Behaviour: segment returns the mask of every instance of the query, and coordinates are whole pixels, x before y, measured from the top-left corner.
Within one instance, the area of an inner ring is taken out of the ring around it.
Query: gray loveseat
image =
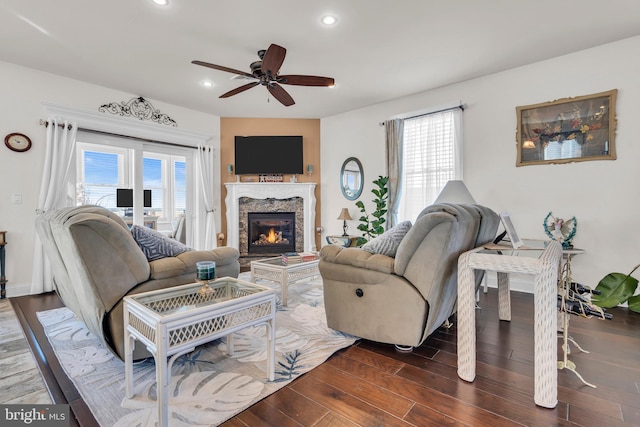
[[[360,248],[344,248],[333,245],[324,246],[320,253],[319,269],[323,282],[325,306],[328,326],[333,329],[374,341],[410,347],[417,347],[455,312],[457,295],[457,264],[459,255],[475,247],[493,241],[500,221],[498,214],[487,208],[477,205],[436,204],[425,208],[408,232],[399,243],[395,257],[369,252]],[[477,276],[477,287],[482,277]]]
[[[217,277],[237,277],[240,269],[237,250],[228,246],[206,251],[188,251],[175,256],[149,261],[134,239],[127,225],[120,217],[106,209],[95,206],[78,206],[48,212],[36,218],[36,229],[52,266],[56,290],[66,306],[119,357],[124,358],[123,296],[195,282],[196,261],[216,261]],[[145,358],[150,355],[143,346],[136,346],[135,359]]]

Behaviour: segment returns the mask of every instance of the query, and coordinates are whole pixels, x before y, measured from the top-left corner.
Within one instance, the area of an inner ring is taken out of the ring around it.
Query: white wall
[[[6,262],[7,296],[26,294],[30,288],[33,247],[35,237],[34,222],[41,180],[41,175],[45,151],[45,127],[38,124],[40,119],[47,119],[46,110],[40,103],[47,102],[97,112],[100,105],[112,102],[128,101],[132,98],[145,94],[129,94],[7,63],[0,61],[0,136],[16,131],[30,136],[33,143],[32,149],[24,153],[16,153],[1,145],[0,150],[0,230],[7,231]],[[149,99],[156,109],[176,120],[179,129],[195,131],[211,135],[213,144],[219,151],[219,117],[205,114]],[[12,193],[22,194],[22,204],[11,204]],[[218,200],[217,221],[219,225],[219,205]]]
[[[353,218],[357,210],[354,203],[339,197],[339,168],[343,159],[353,155],[362,161],[367,185],[361,198],[371,208],[371,181],[379,175],[385,175],[384,154],[384,130],[379,123],[392,117],[414,111],[434,109],[462,101],[464,105],[464,180],[476,201],[497,211],[509,210],[522,237],[545,239],[543,220],[549,211],[562,218],[576,217],[579,225],[573,245],[585,249],[586,253],[575,258],[572,264],[573,277],[583,284],[595,286],[602,277],[612,271],[627,273],[640,262],[640,226],[638,220],[640,200],[636,186],[640,179],[640,145],[633,134],[640,117],[640,79],[638,73],[640,58],[633,53],[640,51],[640,36],[629,39],[449,86],[405,97],[322,120],[322,222],[326,234],[341,234],[341,222],[336,219],[341,207],[350,207]],[[615,88],[619,90],[616,108],[618,121],[616,139],[617,160],[580,162],[568,164],[516,167],[516,106],[526,105],[606,91]],[[358,220],[350,223],[350,231],[355,234]]]

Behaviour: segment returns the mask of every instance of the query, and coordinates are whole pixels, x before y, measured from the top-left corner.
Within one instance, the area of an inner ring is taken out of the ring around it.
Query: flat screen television
[[[235,136],[235,172],[237,175],[250,174],[303,174],[303,136]]]
[[[116,199],[116,207],[133,207],[133,189],[117,189]],[[144,207],[152,207],[151,194],[152,196],[151,190],[144,189]]]

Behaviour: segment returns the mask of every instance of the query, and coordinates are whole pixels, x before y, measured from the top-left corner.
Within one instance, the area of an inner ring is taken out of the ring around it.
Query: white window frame
[[[187,159],[187,169],[194,172],[187,174],[187,188],[192,189],[187,191],[187,204],[190,208],[187,212],[187,245],[200,249],[202,239],[194,237],[203,235],[205,228],[205,218],[207,213],[204,204],[203,190],[196,159],[197,147],[206,145],[215,147],[219,147],[219,141],[209,134],[134,120],[48,102],[41,102],[48,116],[76,123],[79,129],[89,129],[93,131],[104,132],[115,135],[124,135],[130,137],[182,146],[191,149],[192,153]],[[212,188],[220,188],[219,170],[216,169],[214,174],[209,178],[213,180]],[[134,210],[134,220],[142,222],[143,211],[141,206],[138,219]],[[143,195],[141,190],[140,195],[134,195],[140,201],[136,204],[142,205]],[[75,179],[75,169],[69,172],[70,179]],[[219,193],[216,197],[216,206],[220,206]],[[138,167],[143,166],[141,161]]]
[[[86,151],[110,153],[118,155],[119,172],[118,177],[118,185],[123,188],[134,188],[134,200],[138,193],[137,188],[143,189],[143,169],[137,165],[143,165],[143,158],[150,158],[162,161],[163,216],[158,218],[157,223],[159,231],[170,231],[175,217],[174,196],[175,164],[178,160],[186,162],[187,198],[193,183],[192,175],[193,170],[188,160],[193,154],[191,148],[168,147],[156,145],[145,142],[87,132],[78,131],[76,147],[76,156],[77,184],[84,184],[84,155]],[[143,224],[144,206],[140,203],[134,203],[134,224]],[[186,200],[186,210],[190,212],[191,200]],[[139,209],[143,213],[138,220],[136,213]],[[140,169],[140,174],[135,172]]]

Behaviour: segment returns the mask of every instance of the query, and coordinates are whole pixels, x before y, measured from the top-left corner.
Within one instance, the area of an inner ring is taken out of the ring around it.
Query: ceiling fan
[[[278,73],[284,61],[286,54],[286,49],[276,44],[271,44],[267,50],[259,50],[258,53],[259,60],[250,64],[251,73],[246,72],[227,67],[196,60],[192,61],[193,64],[199,65],[223,71],[250,78],[255,80],[223,94],[219,98],[227,98],[245,91],[257,85],[264,85],[272,95],[285,106],[290,106],[296,103],[289,94],[281,85],[284,84],[304,86],[334,86],[334,78],[305,75],[279,75]]]

